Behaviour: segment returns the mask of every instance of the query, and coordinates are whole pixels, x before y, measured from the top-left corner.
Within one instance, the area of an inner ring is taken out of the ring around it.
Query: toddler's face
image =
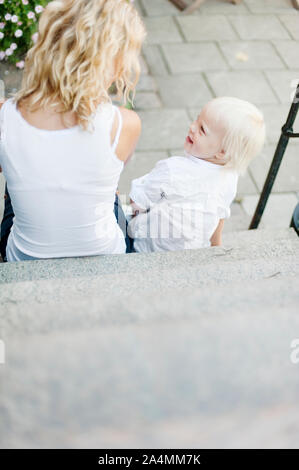
[[[207,112],[206,106],[201,112],[196,121],[193,122],[190,127],[189,132],[184,144],[184,148],[186,152],[194,156],[212,161],[213,163],[224,164],[223,158],[224,156],[224,152],[222,148],[222,143],[225,136],[225,127],[211,118],[211,117]]]

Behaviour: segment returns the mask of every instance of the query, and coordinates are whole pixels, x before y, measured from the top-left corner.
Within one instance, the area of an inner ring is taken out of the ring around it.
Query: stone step
[[[90,298],[96,295],[119,297],[126,294],[131,295],[148,292],[164,292],[168,290],[189,287],[215,286],[240,281],[258,280],[273,276],[299,275],[299,260],[298,251],[290,255],[270,258],[256,257],[247,261],[243,260],[231,261],[225,260],[223,256],[214,259],[213,263],[194,266],[185,265],[174,269],[163,268],[165,269],[154,268],[147,270],[143,276],[138,272],[98,275],[99,276],[43,280],[39,281],[26,281],[15,283],[3,284],[0,294],[0,310],[6,309],[6,304],[22,304],[30,302],[44,304],[48,302],[73,302],[81,299]],[[21,307],[26,309],[26,304]]]
[[[0,333],[6,337],[25,335],[46,334],[57,331],[83,330],[87,331],[100,327],[136,324],[147,324],[179,321],[183,319],[189,320],[193,318],[207,321],[232,315],[239,314],[240,316],[259,312],[272,314],[274,320],[277,316],[298,314],[299,296],[298,282],[299,274],[290,276],[290,272],[284,273],[279,264],[286,265],[283,258],[274,269],[262,273],[255,261],[252,265],[253,274],[244,281],[240,272],[223,282],[211,284],[190,277],[184,282],[179,282],[179,273],[176,281],[172,279],[172,287],[166,280],[158,286],[150,282],[147,288],[137,287],[133,285],[131,289],[121,288],[115,281],[110,288],[110,295],[107,288],[102,290],[99,279],[81,280],[79,286],[76,280],[70,280],[62,286],[58,282],[54,285],[47,281],[29,284],[23,283],[17,284],[18,292],[7,292],[7,299],[1,300],[0,319]],[[125,284],[131,284],[131,280],[125,280]]]
[[[174,321],[160,322],[149,324],[113,325],[72,332],[63,331],[47,334],[3,338],[6,345],[6,363],[0,366],[1,381],[0,394],[0,422],[1,448],[238,448],[298,448],[299,408],[298,399],[299,377],[295,351],[290,347],[299,330],[299,315],[285,308],[281,311],[261,310],[243,305],[228,316],[219,303],[218,315],[203,314],[200,318],[178,318]],[[279,280],[268,280],[274,295],[276,291],[274,284],[280,284]]]
[[[299,246],[299,239],[293,229],[280,229],[275,231],[267,230],[256,230],[228,233],[223,236],[223,247],[216,247],[197,250],[191,250],[163,253],[120,255],[54,259],[38,261],[30,261],[14,263],[5,263],[0,265],[0,283],[10,283],[33,280],[50,279],[56,279],[110,275],[120,273],[126,274],[148,272],[154,269],[177,269],[185,266],[194,267],[214,263],[220,256],[223,261],[242,260],[249,260],[257,258],[271,258],[294,254]]]

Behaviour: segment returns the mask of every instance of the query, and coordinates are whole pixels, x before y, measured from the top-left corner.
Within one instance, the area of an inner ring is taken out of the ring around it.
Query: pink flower
[[[42,12],[43,11],[43,7],[41,5],[37,5],[35,8],[35,12],[38,14]]]
[[[19,38],[20,37],[23,35],[23,31],[19,29],[17,29],[15,33],[15,37]]]
[[[16,67],[20,69],[23,69],[25,64],[24,61],[20,61],[16,63]]]
[[[6,22],[7,21],[11,20],[11,14],[10,13],[6,13],[5,18]]]
[[[11,18],[11,20],[13,23],[17,23],[18,21],[18,16],[17,15],[13,15]]]
[[[35,18],[35,13],[31,11],[27,14],[27,16],[30,20],[31,19]]]
[[[6,56],[11,56],[13,53],[14,52],[10,49],[7,49],[5,52]]]
[[[14,51],[16,48],[17,50],[17,44],[16,43],[12,43],[10,46],[10,49]]]
[[[4,35],[1,31],[0,34],[0,40],[3,39]]]
[[[37,32],[33,34],[32,36],[32,40],[35,44],[37,42],[38,38],[38,33]]]
[[[22,2],[24,5],[28,5],[29,1],[28,3],[28,0],[22,0]]]
[[[0,51],[0,61],[4,59],[6,55],[4,51]]]
[[[0,29],[4,29],[5,25],[5,23],[1,22],[0,25]]]

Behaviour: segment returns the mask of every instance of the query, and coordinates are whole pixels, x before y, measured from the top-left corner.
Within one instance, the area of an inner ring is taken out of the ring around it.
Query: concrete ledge
[[[183,267],[199,267],[219,260],[220,255],[222,262],[240,260],[250,260],[258,257],[266,259],[288,255],[295,255],[299,249],[299,239],[293,229],[279,229],[274,231],[270,230],[257,230],[227,233],[223,237],[223,246],[197,250],[190,250],[162,253],[119,255],[73,258],[66,258],[36,261],[30,261],[14,263],[5,263],[0,266],[0,283],[12,283],[30,280],[57,279],[97,276],[106,276],[110,274],[130,274],[140,272],[148,272],[153,269],[179,269]]]

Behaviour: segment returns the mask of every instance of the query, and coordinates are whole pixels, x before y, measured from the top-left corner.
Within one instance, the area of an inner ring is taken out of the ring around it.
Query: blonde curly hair
[[[21,89],[14,96],[14,101],[18,104],[25,101],[26,109],[32,112],[40,108],[61,106],[59,113],[76,112],[78,123],[84,130],[88,130],[92,117],[99,103],[112,101],[108,92],[112,81],[116,86],[118,98],[126,102],[131,94],[135,96],[135,90],[140,74],[139,54],[146,34],[144,25],[135,7],[126,0],[55,0],[48,3],[39,20],[38,39],[36,43],[27,53]]]

